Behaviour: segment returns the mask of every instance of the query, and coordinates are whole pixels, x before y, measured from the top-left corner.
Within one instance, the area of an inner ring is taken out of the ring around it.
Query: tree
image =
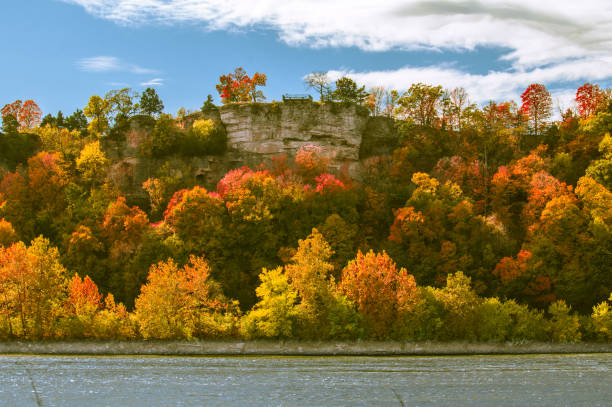
[[[451,123],[450,123],[454,128],[459,130],[462,126],[462,122],[464,107],[469,104],[468,95],[467,91],[462,87],[454,88],[449,94],[450,104],[452,112]]]
[[[176,192],[170,201],[164,215],[166,223],[171,226],[184,243],[186,249],[190,252],[205,252],[209,258],[214,259],[218,257],[223,248],[220,247],[219,236],[223,228],[226,217],[225,208],[221,199],[209,193],[206,189],[197,186],[191,189]]]
[[[314,89],[320,96],[320,101],[323,102],[327,97],[330,92],[330,83],[326,72],[314,72],[307,75],[304,79],[305,84],[307,89]]]
[[[368,95],[365,100],[365,103],[368,108],[373,116],[379,116],[383,111],[383,107],[385,96],[388,92],[384,87],[378,86],[370,89]]]
[[[11,114],[6,114],[8,115],[3,116],[3,125],[2,129],[5,134],[9,135],[13,135],[17,133],[19,129],[19,123],[15,116]]]
[[[438,111],[440,107],[440,102],[444,93],[441,86],[433,86],[421,83],[417,83],[412,85],[400,98],[398,101],[403,110],[403,114],[406,119],[412,119],[415,124],[426,127],[432,127],[435,123],[438,116]]]
[[[10,334],[29,339],[51,338],[57,334],[57,319],[61,311],[61,306],[66,294],[65,270],[59,261],[59,251],[50,245],[47,239],[38,237],[28,246],[21,242],[16,243],[8,247],[0,247],[0,314],[4,314],[9,326]]]
[[[134,99],[138,97],[138,93],[133,93],[130,88],[124,88],[119,90],[112,90],[106,93],[104,100],[109,108],[110,113],[115,113],[119,117],[129,117],[139,109],[139,105],[134,103]]]
[[[151,116],[156,116],[162,113],[164,106],[155,89],[151,88],[147,88],[141,95],[139,106],[141,113]]]
[[[39,106],[32,100],[27,100],[24,102],[18,100],[10,104],[5,105],[0,111],[3,121],[4,121],[7,116],[13,116],[18,121],[20,130],[31,130],[38,126],[41,122],[42,112]]]
[[[412,179],[415,189],[403,207],[394,211],[395,219],[389,233],[389,250],[398,263],[410,270],[420,284],[430,284],[441,285],[448,274],[460,269],[473,278],[476,291],[480,293],[487,291],[491,286],[490,271],[507,250],[504,235],[493,225],[474,213],[473,206],[457,185],[449,182],[444,184],[424,173],[413,173]]]
[[[362,104],[367,96],[368,94],[365,90],[365,86],[359,87],[356,82],[352,79],[348,77],[342,77],[335,82],[336,88],[332,93],[332,98],[335,100],[346,103],[351,103]]]
[[[17,241],[17,235],[11,223],[2,218],[0,221],[0,246],[9,246]]]
[[[84,113],[81,109],[77,109],[73,114],[65,119],[65,127],[71,131],[76,130],[80,132],[82,137],[85,137],[88,125],[87,118]]]
[[[84,145],[84,141],[79,131],[75,130],[70,131],[66,128],[59,128],[49,124],[36,128],[34,133],[37,134],[40,140],[40,149],[49,152],[57,152],[61,153],[64,159],[69,162],[74,163],[75,159],[79,156]]]
[[[30,130],[38,126],[41,122],[42,112],[40,108],[34,101],[30,100],[26,100],[23,105],[21,110],[20,110],[18,119],[21,125],[22,129],[26,129]]]
[[[327,158],[321,156],[321,148],[314,145],[301,146],[296,154],[295,159],[295,164],[297,168],[297,173],[305,183],[313,184],[316,177],[328,171],[329,161]]]
[[[23,104],[22,100],[16,100],[15,102],[7,104],[1,109],[0,108],[0,113],[2,117],[3,121],[7,116],[12,116],[13,118],[17,120]]]
[[[548,118],[550,118],[552,111],[552,99],[547,89],[541,84],[530,84],[521,96],[522,104],[520,110],[527,115],[531,123],[534,134],[539,135]]]
[[[256,72],[251,79],[249,84],[250,90],[251,102],[256,103],[265,100],[265,97],[262,90],[258,90],[256,86],[266,86],[267,78],[266,74],[261,74]]]
[[[97,95],[91,96],[87,105],[83,110],[85,116],[91,120],[87,128],[90,133],[98,137],[108,132],[110,128],[109,121],[109,116],[111,109],[109,102]]]
[[[209,110],[214,109],[216,109],[216,106],[214,104],[213,98],[212,95],[209,94],[201,109],[201,111],[205,113],[206,112]]]
[[[73,337],[94,337],[94,319],[96,314],[102,307],[102,295],[99,293],[97,285],[87,276],[82,280],[78,274],[75,274],[68,284],[68,297],[64,304],[64,315],[69,318],[68,325],[69,325],[67,334]]]
[[[176,152],[179,145],[178,141],[180,133],[181,132],[175,121],[170,114],[161,114],[157,120],[153,129],[150,135],[141,146],[142,152],[146,155],[158,158],[166,156]]]
[[[267,79],[266,75],[256,72],[251,79],[243,68],[239,67],[232,73],[220,76],[219,81],[220,83],[215,86],[220,95],[224,104],[230,103],[251,102],[256,102],[265,99],[262,91],[257,89],[257,86],[265,86]]]
[[[264,268],[259,276],[261,283],[256,289],[256,295],[260,300],[248,314],[244,316],[241,322],[241,334],[248,338],[258,337],[281,338],[291,338],[294,334],[294,328],[298,314],[297,301],[298,294],[296,289],[292,287],[287,276],[281,267],[269,270]]]
[[[389,338],[396,322],[402,313],[411,311],[417,299],[417,289],[414,277],[408,274],[405,269],[398,270],[392,259],[385,253],[375,253],[371,251],[364,255],[360,250],[355,258],[343,270],[339,290],[357,305],[358,310],[362,316],[366,334],[369,338],[381,340]]]
[[[236,303],[228,300],[223,294],[219,285],[210,277],[210,268],[205,260],[201,257],[191,256],[188,264],[180,268],[171,260],[151,266],[147,283],[141,288],[141,292],[135,303],[135,315],[139,325],[140,331],[144,338],[168,339],[173,338],[198,338],[226,336],[234,332],[235,326]]]
[[[576,94],[575,98],[577,105],[579,114],[582,119],[586,119],[596,112],[600,108],[604,98],[604,92],[600,89],[598,85],[594,85],[589,83],[586,83],[578,88]]]
[[[92,186],[98,185],[104,181],[106,177],[106,171],[110,161],[101,149],[99,140],[85,146],[76,160],[76,168],[81,173],[84,180]]]

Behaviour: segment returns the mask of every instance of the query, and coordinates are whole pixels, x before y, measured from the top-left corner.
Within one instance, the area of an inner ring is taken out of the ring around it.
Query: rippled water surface
[[[313,406],[402,406],[475,406],[612,406],[612,354],[589,355],[473,356],[439,357],[94,357],[72,356],[0,356],[0,406]]]

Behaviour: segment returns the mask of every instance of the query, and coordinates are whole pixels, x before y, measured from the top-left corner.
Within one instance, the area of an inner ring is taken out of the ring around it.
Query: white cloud
[[[148,81],[139,83],[142,86],[163,86],[164,82],[164,79],[162,78],[155,78]]]
[[[98,56],[94,57],[89,57],[78,60],[76,64],[81,70],[88,72],[118,72],[116,71],[128,72],[136,74],[152,74],[158,72],[155,70],[141,67],[137,65],[125,62],[116,57],[110,56]]]
[[[612,77],[612,56],[594,60],[590,58],[563,62],[545,67],[530,70],[492,71],[486,74],[472,74],[450,67],[407,67],[396,70],[384,71],[357,72],[351,71],[328,71],[328,76],[333,80],[345,75],[368,87],[379,86],[401,90],[407,90],[411,84],[421,82],[434,85],[441,85],[446,88],[464,87],[468,92],[472,101],[476,103],[484,103],[491,99],[500,101],[514,99],[530,84],[535,82],[554,83],[569,81],[596,81]],[[569,90],[564,90],[563,103],[567,105]]]
[[[121,69],[119,59],[115,57],[103,56],[99,56],[97,57],[84,58],[78,61],[77,60],[77,65],[81,70],[91,72],[101,72],[116,71]]]
[[[131,86],[127,83],[123,82],[110,82],[106,84],[108,85],[117,88],[124,88],[129,87]]]
[[[124,25],[196,23],[212,30],[251,29],[263,27],[277,31],[280,39],[290,45],[317,47],[356,47],[371,51],[431,49],[436,50],[470,51],[480,47],[495,47],[504,51],[501,58],[510,64],[510,69],[479,75],[446,67],[408,67],[393,71],[367,72],[349,72],[355,79],[369,85],[380,84],[395,88],[407,88],[411,83],[420,81],[452,87],[462,86],[469,90],[474,101],[515,98],[518,90],[534,82],[557,85],[577,80],[598,81],[612,78],[612,0],[570,1],[566,0],[387,0],[376,2],[369,0],[82,0],[62,0],[82,7],[89,13]]]
[[[278,30],[281,39],[290,44],[318,46],[355,46],[370,50],[429,48],[470,50],[477,46],[501,46],[509,50],[504,57],[521,66],[534,66],[570,58],[609,54],[612,47],[612,3],[608,0],[590,0],[578,2],[566,0],[386,0],[382,2],[367,0],[210,0],[63,0],[81,6],[91,14],[123,24],[140,24],[151,22],[168,24],[190,22],[201,23],[210,29],[247,28],[262,25]]]

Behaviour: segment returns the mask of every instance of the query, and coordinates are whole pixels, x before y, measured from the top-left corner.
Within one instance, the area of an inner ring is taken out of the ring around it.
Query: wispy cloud
[[[154,86],[152,87],[159,86],[163,86],[164,82],[164,79],[162,78],[155,78],[148,81],[142,82],[139,84],[142,86]]]
[[[292,46],[325,47],[355,47],[368,51],[409,50],[470,51],[491,47],[504,50],[501,59],[509,63],[509,69],[480,75],[446,66],[407,67],[393,71],[357,72],[335,72],[335,74],[348,74],[367,85],[384,85],[395,88],[407,88],[411,83],[420,81],[449,87],[462,86],[470,90],[475,101],[515,98],[518,90],[536,81],[562,88],[564,83],[583,79],[591,81],[612,79],[612,2],[608,0],[567,1],[551,0],[389,0],[374,3],[370,0],[219,0],[62,0],[82,7],[91,14],[123,25],[196,23],[210,30],[250,29],[262,27],[276,31],[282,41]]]
[[[110,82],[106,84],[113,87],[119,87],[123,88],[125,87],[129,87],[131,86],[127,83],[123,82]]]
[[[591,59],[568,61],[546,67],[522,71],[517,70],[505,71],[492,71],[485,74],[473,74],[450,67],[427,66],[423,67],[406,67],[396,70],[360,72],[342,70],[330,71],[328,75],[332,81],[342,76],[349,76],[356,81],[369,87],[380,86],[402,90],[408,89],[411,84],[420,82],[438,85],[451,89],[455,87],[463,87],[468,91],[473,102],[478,103],[484,103],[491,99],[502,100],[517,99],[518,94],[533,82],[558,83],[566,81],[593,81],[602,80],[612,76],[612,56],[595,60]]]
[[[91,72],[129,72],[135,74],[153,74],[158,72],[154,69],[144,68],[138,65],[126,62],[114,56],[96,56],[94,57],[82,58],[76,62],[77,67],[82,71]]]
[[[255,2],[248,0],[63,0],[83,7],[91,14],[123,24],[142,24],[152,22],[168,24],[190,22],[201,23],[210,29],[246,28],[263,25],[278,31],[281,39],[290,44],[314,46],[354,46],[368,50],[409,49],[420,48],[472,50],[477,46],[498,46],[509,50],[504,57],[520,66],[534,66],[562,60],[610,53],[612,49],[612,3],[608,0],[591,0],[579,2],[551,0],[412,0],[387,0],[373,4],[371,0],[259,0]]]

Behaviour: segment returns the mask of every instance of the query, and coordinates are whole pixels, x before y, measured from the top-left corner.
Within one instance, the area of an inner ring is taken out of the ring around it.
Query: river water
[[[86,406],[201,406],[424,406],[612,406],[612,354],[584,355],[470,356],[436,357],[122,357],[64,356],[0,356],[0,406]]]

